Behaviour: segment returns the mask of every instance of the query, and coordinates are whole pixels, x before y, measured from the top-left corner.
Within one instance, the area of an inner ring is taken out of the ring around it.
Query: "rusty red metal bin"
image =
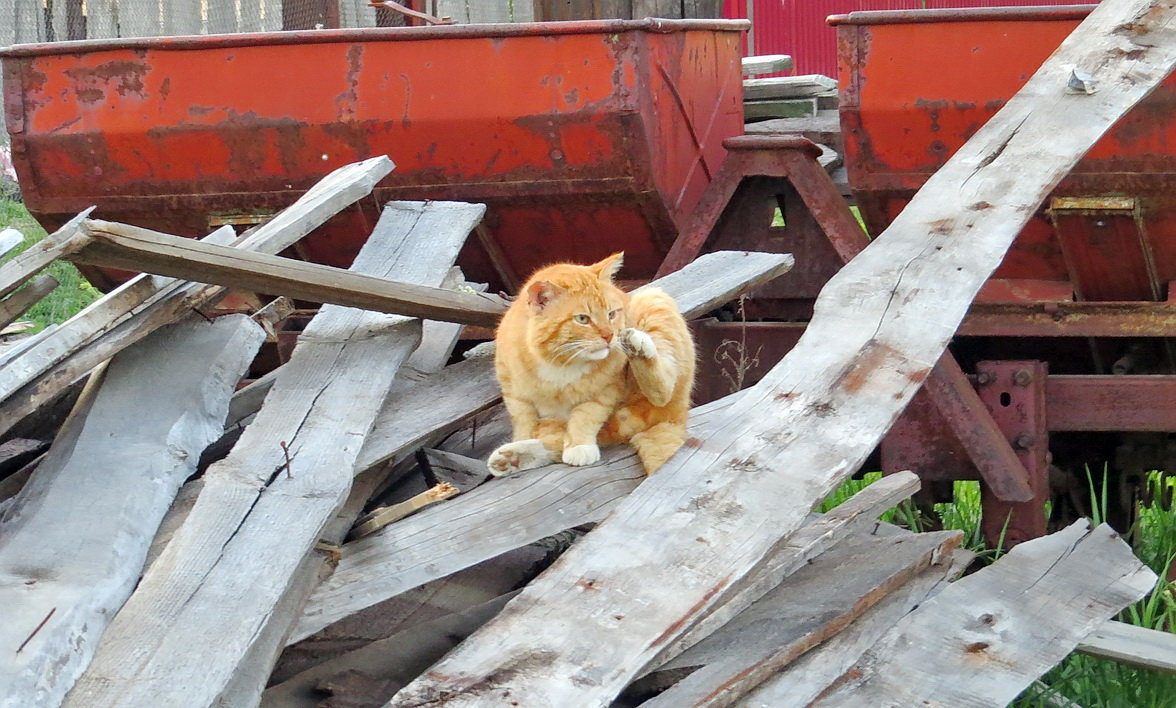
[[[1,51],[7,126],[25,199],[32,214],[50,229],[92,203],[101,217],[188,236],[200,236],[219,223],[251,223],[292,202],[314,182],[339,165],[387,153],[398,166],[375,190],[375,198],[349,210],[299,245],[303,258],[347,266],[374,222],[377,204],[390,199],[454,199],[488,203],[487,227],[459,260],[469,277],[509,288],[535,267],[559,259],[589,261],[623,248],[627,252],[626,277],[651,276],[723,158],[722,140],[743,131],[739,41],[747,22],[715,20],[643,20],[392,28],[74,42],[17,46]]]
[[[873,234],[888,225],[927,178],[1010,99],[1094,6],[1049,7],[877,12],[857,12],[829,19],[838,32],[841,112],[850,185]],[[1068,299],[1071,292],[1081,301],[1162,301],[1168,283],[1176,277],[1176,77],[1171,77],[1123,118],[1078,164],[1022,232],[997,273],[988,293],[1006,299]]]

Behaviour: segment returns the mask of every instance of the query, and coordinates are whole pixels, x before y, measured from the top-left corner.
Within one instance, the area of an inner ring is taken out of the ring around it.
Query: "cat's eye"
[[[587,324],[591,321],[589,315],[585,314],[576,314],[573,319],[576,322],[580,324]]]
[[[615,319],[619,312],[619,310],[611,310],[608,314],[608,319],[611,320]]]

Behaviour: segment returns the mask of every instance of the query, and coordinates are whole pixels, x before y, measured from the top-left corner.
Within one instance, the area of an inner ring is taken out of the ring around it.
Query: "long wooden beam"
[[[1104,0],[1016,95],[936,173],[884,233],[828,282],[815,305],[815,317],[795,349],[733,408],[728,423],[706,439],[696,440],[634,491],[614,512],[535,581],[496,618],[392,700],[393,707],[483,705],[489,700],[529,706],[606,706],[642,667],[698,620],[726,590],[757,566],[776,544],[796,530],[813,504],[859,467],[931,371],[983,283],[999,265],[1011,243],[1051,189],[1125,112],[1157,86],[1176,65],[1176,1]],[[1091,94],[1066,91],[1075,67],[1094,76],[1099,89]]]
[[[493,326],[505,310],[505,304],[497,297],[388,280],[338,268],[188,239],[127,225],[88,219],[80,228],[90,241],[85,247],[67,256],[75,262],[127,270],[137,270],[189,280],[325,303],[347,306],[387,313],[474,325]]]

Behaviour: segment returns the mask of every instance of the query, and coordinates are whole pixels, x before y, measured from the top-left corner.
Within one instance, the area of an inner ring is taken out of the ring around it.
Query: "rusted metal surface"
[[[745,22],[709,20],[644,20],[397,28],[123,40],[18,46],[0,53],[4,65],[6,113],[16,164],[31,212],[50,226],[87,205],[97,204],[104,217],[191,236],[205,234],[208,218],[282,208],[334,167],[377,154],[389,154],[399,167],[375,189],[374,198],[345,213],[303,244],[307,258],[334,265],[348,264],[375,218],[375,205],[391,198],[483,201],[490,205],[486,223],[517,274],[560,258],[586,262],[625,249],[627,277],[650,277],[720,164],[723,140],[742,131],[742,101],[738,44]],[[460,260],[470,278],[502,283],[484,250],[472,242]]]
[[[1043,362],[1035,361],[978,362],[977,369],[978,393],[999,428],[1015,451],[1029,477],[1025,480],[1033,492],[1033,498],[1022,503],[1011,503],[999,500],[988,485],[981,485],[981,496],[983,507],[982,531],[993,548],[1002,538],[1004,548],[1044,535],[1046,531],[1045,503],[1049,496],[1048,468],[1050,459],[1046,421],[1046,381],[1049,367]]]
[[[1045,388],[1048,428],[1054,431],[1138,431],[1171,432],[1176,430],[1176,376],[1166,375],[1148,376],[1049,376]]]
[[[852,13],[831,19],[839,38],[840,106],[850,184],[872,233],[879,233],[904,206],[914,191],[1010,98],[1090,10],[1090,6]],[[998,278],[1072,281],[1080,298],[1091,300],[1159,299],[1155,285],[1172,280],[1176,266],[1176,172],[1176,121],[1176,77],[1172,77],[1130,112],[1084,158],[1054,192],[1054,209],[1038,212],[1022,232],[994,277]],[[1099,209],[1072,209],[1059,200],[1104,200]],[[1116,213],[1106,198],[1131,199],[1132,213]],[[950,70],[928,71],[929,66],[946,67]]]
[[[1073,302],[1017,303],[978,302],[973,304],[957,332],[961,336],[996,337],[1176,337],[1176,302],[1142,302],[1096,303]]]

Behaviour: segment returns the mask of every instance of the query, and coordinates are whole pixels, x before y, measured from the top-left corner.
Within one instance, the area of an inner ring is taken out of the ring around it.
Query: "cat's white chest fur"
[[[590,369],[590,365],[575,365],[557,366],[545,363],[540,363],[537,368],[536,374],[545,383],[557,387],[564,387],[579,381]]]

